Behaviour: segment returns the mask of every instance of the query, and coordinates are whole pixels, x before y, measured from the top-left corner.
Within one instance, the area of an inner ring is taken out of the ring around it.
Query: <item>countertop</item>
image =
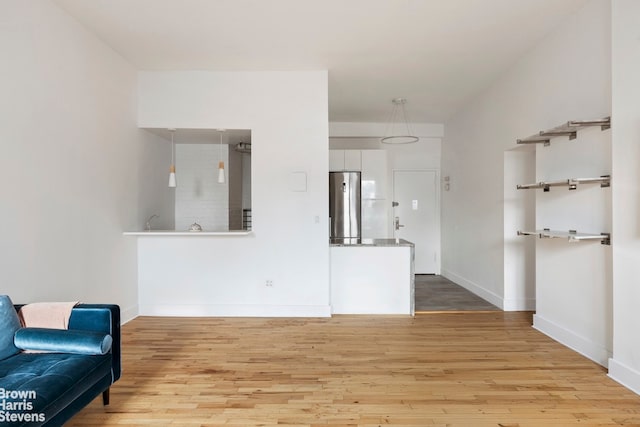
[[[331,238],[330,241],[330,246],[363,246],[386,247],[414,247],[413,243],[403,239],[391,239],[387,238],[381,239],[348,238]]]
[[[195,236],[243,236],[252,234],[252,231],[244,230],[216,231],[200,231],[196,232],[176,230],[153,230],[149,231],[138,231],[124,232],[123,235],[132,236]]]

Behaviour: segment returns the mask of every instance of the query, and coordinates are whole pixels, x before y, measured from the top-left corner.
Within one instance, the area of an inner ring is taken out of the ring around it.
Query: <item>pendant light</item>
[[[222,144],[223,134],[225,131],[225,129],[217,129],[220,135],[219,152],[218,173],[218,177],[217,182],[221,184],[225,184],[225,177],[224,162],[222,159]]]
[[[405,144],[417,142],[420,139],[411,132],[405,109],[406,99],[404,98],[396,98],[392,100],[393,107],[385,133],[385,137],[381,138],[381,142],[387,144]],[[399,130],[396,134],[396,120],[398,120],[398,125],[404,123],[404,128]]]
[[[175,188],[177,183],[176,180],[175,167],[175,163],[174,156],[175,158],[175,153],[174,134],[176,130],[175,128],[171,128],[167,129],[171,132],[171,161],[169,179],[168,187]]]

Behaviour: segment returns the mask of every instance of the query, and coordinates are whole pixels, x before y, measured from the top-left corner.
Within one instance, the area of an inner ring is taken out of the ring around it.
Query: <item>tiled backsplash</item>
[[[177,184],[175,196],[175,230],[188,230],[190,225],[195,222],[201,225],[204,231],[227,230],[229,226],[228,221],[229,198],[228,159],[228,144],[176,144],[176,168]],[[224,160],[227,176],[225,184],[217,183],[218,165],[219,160]]]

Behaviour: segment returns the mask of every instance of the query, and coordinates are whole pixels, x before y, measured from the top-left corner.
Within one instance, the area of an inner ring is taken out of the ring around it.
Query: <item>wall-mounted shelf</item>
[[[600,126],[602,131],[610,128],[611,118],[606,116],[605,118],[592,120],[579,120],[569,121],[563,124],[547,130],[541,131],[537,134],[521,139],[517,139],[517,144],[543,144],[545,147],[550,145],[551,138],[558,136],[568,136],[571,141],[577,137],[577,131],[587,127]]]
[[[545,238],[563,238],[572,243],[583,241],[589,241],[598,240],[604,245],[611,245],[611,238],[610,233],[579,233],[575,230],[563,231],[559,231],[547,229],[531,231],[519,231],[516,233],[520,236],[525,235],[535,235],[542,239]]]
[[[599,183],[601,188],[610,187],[610,182],[611,178],[609,174],[598,178],[574,178],[563,180],[544,182],[546,181],[530,184],[517,185],[517,189],[542,189],[546,192],[550,191],[550,187],[563,186],[567,186],[569,190],[573,190],[577,189],[577,186],[583,184],[594,184]]]

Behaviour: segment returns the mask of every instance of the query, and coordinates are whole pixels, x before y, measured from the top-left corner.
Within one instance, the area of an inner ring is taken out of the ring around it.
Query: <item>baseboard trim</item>
[[[329,305],[323,306],[300,306],[278,305],[235,305],[213,304],[154,304],[152,305],[139,305],[139,316],[146,316],[189,317],[331,317],[331,308]]]
[[[134,319],[138,317],[139,313],[138,305],[134,305],[125,309],[121,309],[121,324],[123,325]]]
[[[567,329],[562,326],[535,313],[533,317],[533,327],[537,330],[562,344],[604,367],[608,367],[608,362],[613,353],[604,347]]]
[[[485,289],[472,281],[462,277],[456,274],[445,269],[442,269],[442,276],[461,286],[469,291],[491,303],[503,309],[504,309],[503,299],[498,295]]]
[[[536,299],[505,299],[499,295],[487,290],[481,286],[474,282],[445,269],[443,269],[441,275],[446,278],[456,283],[478,296],[501,308],[504,311],[535,311],[536,305]]]
[[[505,299],[503,303],[503,311],[535,311],[536,307],[536,299]]]
[[[640,395],[640,372],[618,361],[614,358],[609,358],[609,371],[608,376],[612,379],[635,393]]]

